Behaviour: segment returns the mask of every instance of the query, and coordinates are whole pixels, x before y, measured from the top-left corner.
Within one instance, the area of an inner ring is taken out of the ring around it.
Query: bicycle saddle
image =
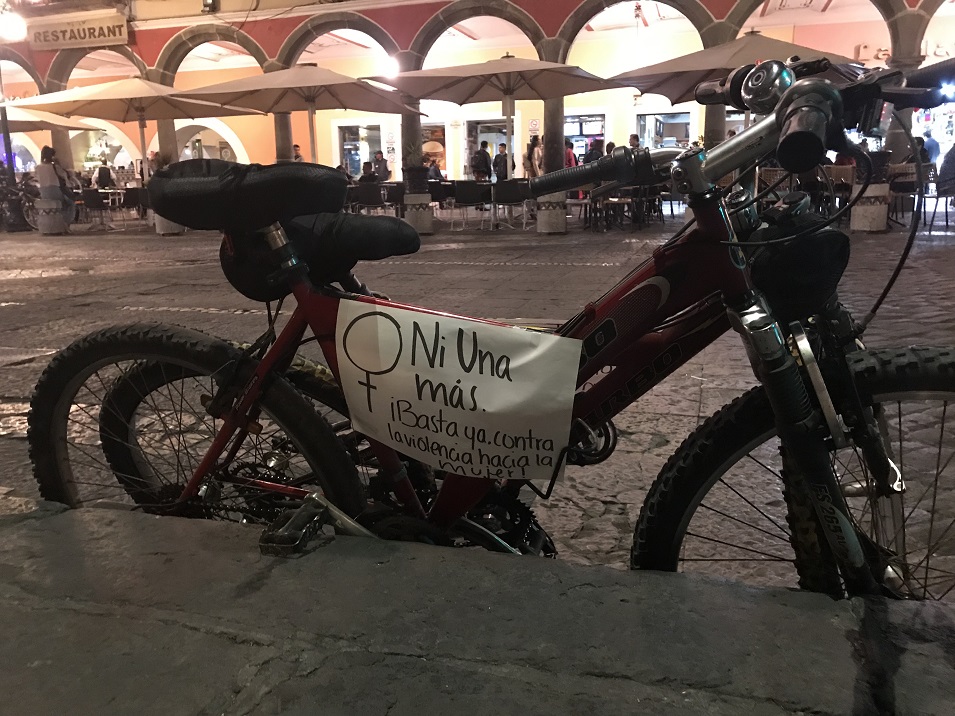
[[[341,211],[344,205],[347,189],[347,179],[340,171],[322,165],[303,163],[285,163],[272,165],[240,164],[213,159],[196,159],[176,163],[156,172],[148,183],[150,205],[162,217],[191,228],[218,230],[226,232],[255,230],[302,215]]]

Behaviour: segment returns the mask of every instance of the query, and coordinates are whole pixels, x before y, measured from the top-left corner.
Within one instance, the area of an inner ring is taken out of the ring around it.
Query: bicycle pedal
[[[287,510],[264,530],[259,540],[260,551],[263,555],[287,557],[297,556],[304,553],[309,544],[318,540],[318,544],[313,544],[313,548],[324,546],[334,540],[334,535],[321,534],[321,528],[330,521],[327,510],[316,507],[313,503],[307,502],[296,510]]]

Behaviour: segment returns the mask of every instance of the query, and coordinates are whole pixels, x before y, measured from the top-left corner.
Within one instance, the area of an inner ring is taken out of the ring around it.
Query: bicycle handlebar
[[[911,71],[905,75],[906,86],[909,87],[929,89],[934,88],[942,88],[946,86],[955,86],[955,57],[929,66]]]
[[[864,105],[884,96],[887,101],[904,101],[906,106],[928,108],[952,99],[955,94],[955,58],[905,74],[905,88],[897,88],[899,72],[879,71],[840,88],[828,81],[810,77],[796,81],[783,95],[777,106],[775,115],[767,117],[707,152],[703,167],[706,178],[714,181],[762,157],[775,148],[780,165],[791,172],[800,173],[810,170],[820,162],[831,142],[835,121],[842,122],[843,101],[848,109],[859,109],[853,104]],[[645,185],[660,182],[658,167],[676,158],[682,151],[670,149],[632,151],[627,147],[616,147],[612,154],[595,161],[532,178],[529,183],[530,195],[536,196],[574,189],[584,185],[601,181],[617,181],[627,184]],[[700,83],[697,100],[706,104],[721,104],[734,98],[749,70],[742,67],[723,80]],[[817,71],[829,66],[827,59],[798,63],[799,74]]]

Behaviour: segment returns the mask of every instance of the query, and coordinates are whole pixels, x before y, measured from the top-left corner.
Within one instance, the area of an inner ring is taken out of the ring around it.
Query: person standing
[[[45,200],[60,201],[62,205],[61,211],[67,234],[74,214],[74,205],[75,201],[71,186],[71,179],[66,171],[57,163],[55,149],[49,146],[44,146],[41,150],[41,162],[36,169],[36,175],[39,186],[40,197]]]
[[[525,153],[522,158],[525,177],[529,178],[539,176],[543,174],[542,163],[542,151],[539,135],[533,135]]]
[[[629,136],[629,145],[632,151],[636,151],[640,149],[640,139],[638,134],[634,133]]]
[[[576,154],[574,152],[573,143],[569,138],[565,138],[565,145],[564,168],[570,168],[579,164]]]
[[[382,150],[377,150],[374,154],[374,160],[373,162],[374,172],[377,176],[379,182],[383,182],[388,181],[391,176],[391,171],[388,167],[387,161],[384,157]]]
[[[924,143],[924,147],[928,154],[930,163],[937,163],[940,153],[940,147],[937,141],[933,138],[931,129],[926,129],[923,133]]]
[[[587,163],[599,160],[604,154],[604,139],[595,139],[591,142],[590,149],[586,154],[584,158],[584,163]]]
[[[505,143],[498,144],[498,152],[495,156],[493,162],[493,172],[498,182],[505,181],[509,178],[510,171],[517,165],[510,159],[510,170],[508,167],[509,161]]]
[[[492,170],[492,164],[488,148],[488,142],[485,140],[480,143],[480,147],[474,154],[471,159],[471,170],[476,181],[488,181]]]
[[[117,187],[117,178],[115,172],[108,164],[106,158],[103,158],[100,166],[94,175],[93,186],[98,189],[107,189]]]
[[[296,144],[293,144],[293,155],[292,162],[304,162],[304,158],[302,154],[301,155],[300,145]]]

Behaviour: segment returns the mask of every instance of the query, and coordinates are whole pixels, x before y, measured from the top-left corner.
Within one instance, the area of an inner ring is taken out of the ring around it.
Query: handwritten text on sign
[[[455,317],[424,314],[396,308],[342,300],[339,307],[336,340],[342,385],[355,428],[408,455],[447,472],[487,478],[551,479],[560,452],[568,442],[580,347],[578,340],[506,326],[497,326]]]

